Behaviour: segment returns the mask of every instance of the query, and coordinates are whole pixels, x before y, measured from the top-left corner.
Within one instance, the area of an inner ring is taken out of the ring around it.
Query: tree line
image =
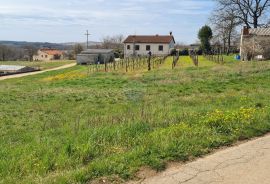
[[[221,52],[228,54],[232,52],[232,47],[233,43],[240,43],[240,35],[239,31],[244,27],[251,28],[270,27],[270,0],[214,0],[216,5],[209,19],[210,25],[203,26],[200,30],[198,34],[198,38],[200,39],[201,45],[203,52],[207,53],[214,50],[211,46],[215,45],[219,46]]]
[[[120,35],[109,36],[103,37],[100,44],[93,45],[89,46],[89,49],[112,49],[114,52],[115,58],[124,58],[124,47],[123,40],[124,42],[124,37],[121,33]],[[77,44],[73,46],[73,49],[69,50],[66,54],[68,59],[75,59],[77,58],[75,57],[83,51],[87,49],[86,46],[85,46],[81,44]]]
[[[0,61],[14,61],[18,60],[29,61],[27,60],[31,61],[33,60],[33,56],[36,54],[37,50],[37,48],[33,46],[28,46],[20,47],[4,45],[0,45]]]
[[[19,46],[0,44],[0,61],[14,61],[18,60],[25,61],[33,61],[33,57],[41,47],[38,47],[32,44],[31,44],[24,46]],[[88,48],[93,49],[110,49],[114,50],[115,56],[117,58],[123,58],[124,56],[124,48],[123,44],[124,36],[122,35],[116,35],[112,36],[107,36],[103,38],[102,39],[100,44],[93,45]],[[68,60],[75,60],[77,55],[82,52],[82,51],[87,49],[85,45],[83,44],[76,44],[73,46],[63,46],[64,51],[65,50],[64,54],[64,58]]]

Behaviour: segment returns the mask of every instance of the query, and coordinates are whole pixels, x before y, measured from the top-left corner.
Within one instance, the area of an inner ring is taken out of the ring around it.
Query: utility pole
[[[87,29],[85,36],[86,34],[87,38],[87,50],[89,47],[89,37],[91,34],[90,35]]]

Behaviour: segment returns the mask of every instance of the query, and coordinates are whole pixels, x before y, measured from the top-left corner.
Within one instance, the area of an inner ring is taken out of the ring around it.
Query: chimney
[[[249,35],[249,28],[245,26],[244,27],[242,33],[242,34],[246,36],[247,35]]]
[[[170,33],[170,36],[172,36],[172,30]]]

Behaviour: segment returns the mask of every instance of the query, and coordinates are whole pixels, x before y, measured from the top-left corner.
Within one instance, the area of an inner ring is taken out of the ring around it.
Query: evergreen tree
[[[199,30],[198,37],[200,39],[201,45],[201,49],[202,49],[204,53],[209,53],[211,51],[211,47],[210,40],[211,40],[213,36],[212,29],[208,26],[206,25],[204,26]]]

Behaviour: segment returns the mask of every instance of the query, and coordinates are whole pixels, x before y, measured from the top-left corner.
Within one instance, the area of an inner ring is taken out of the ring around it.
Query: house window
[[[151,46],[150,45],[146,45],[146,51],[150,51],[151,50]]]
[[[127,50],[130,50],[130,45],[127,45]]]
[[[46,58],[49,56],[45,55],[45,59]]]
[[[40,56],[43,58],[43,55]]]
[[[138,50],[136,51],[140,50],[140,45],[136,45],[135,48],[135,50]]]
[[[163,51],[163,45],[159,45],[159,51]]]

